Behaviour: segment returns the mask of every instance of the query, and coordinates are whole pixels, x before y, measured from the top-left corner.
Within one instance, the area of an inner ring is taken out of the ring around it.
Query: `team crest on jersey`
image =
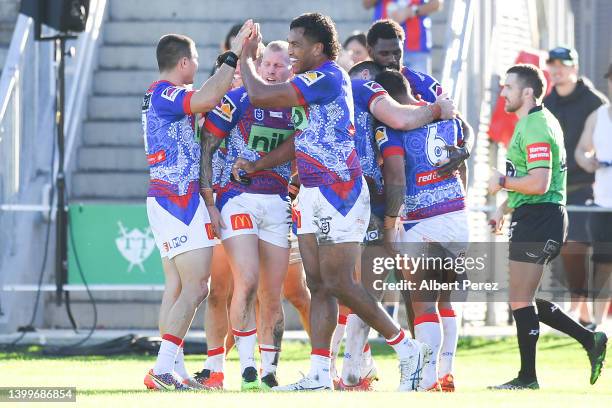
[[[165,99],[170,100],[168,101],[174,102],[181,90],[180,88],[174,87],[171,86],[166,88],[162,91],[161,96]]]
[[[384,89],[381,85],[374,81],[369,81],[371,82],[364,83],[364,86],[373,92],[379,92],[384,91]]]
[[[224,96],[220,104],[216,106],[213,112],[228,122],[232,122],[233,118],[233,115],[236,110],[236,106],[232,100],[226,96]]]
[[[258,108],[254,110],[254,115],[256,120],[261,121],[263,121],[264,117],[264,111],[261,109]]]
[[[384,126],[380,126],[375,129],[375,139],[378,145],[380,146],[384,143],[388,141],[388,138],[386,133],[386,129]]]
[[[309,71],[297,76],[308,86],[310,86],[315,83],[321,79],[325,76],[325,74],[319,71]]]

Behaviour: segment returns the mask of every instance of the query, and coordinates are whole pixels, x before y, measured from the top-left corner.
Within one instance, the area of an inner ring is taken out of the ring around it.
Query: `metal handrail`
[[[77,44],[81,57],[78,58],[72,82],[73,84],[67,99],[66,110],[66,149],[64,163],[64,168],[69,169],[70,160],[75,149],[75,144],[78,139],[78,131],[82,121],[83,108],[86,104],[93,71],[92,67],[95,62],[95,54],[103,23],[107,0],[92,0],[90,4],[89,17],[84,32],[80,34]],[[58,168],[54,169],[56,175],[57,169]]]
[[[20,57],[23,52],[28,40],[32,27],[32,19],[20,14],[17,21],[12,37],[2,73],[0,77],[0,122],[2,122],[8,106],[13,89],[18,81],[21,70],[20,67]]]
[[[448,13],[450,19],[450,23],[447,27],[446,40],[446,52],[441,79],[444,90],[448,93],[450,98],[456,101],[460,99],[462,90],[464,71],[470,45],[474,14],[474,7],[473,0],[454,0],[452,8]]]

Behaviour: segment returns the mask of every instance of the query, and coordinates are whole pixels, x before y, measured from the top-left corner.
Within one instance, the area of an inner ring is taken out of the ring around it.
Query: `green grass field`
[[[0,386],[77,386],[77,406],[103,406],[107,407],[134,406],[158,407],[162,404],[173,404],[171,408],[188,407],[304,407],[315,408],[368,406],[378,408],[394,408],[401,404],[405,407],[435,407],[440,406],[456,408],[471,407],[583,407],[602,408],[612,406],[612,373],[604,371],[596,386],[589,385],[589,367],[586,353],[571,339],[546,336],[540,339],[538,350],[538,373],[541,389],[537,391],[515,391],[495,392],[484,390],[487,385],[497,384],[513,378],[518,368],[518,351],[514,339],[495,341],[464,339],[460,342],[455,371],[457,391],[453,394],[431,393],[394,393],[399,377],[395,356],[390,348],[384,345],[373,345],[373,351],[382,379],[376,383],[376,393],[352,393],[330,392],[305,394],[239,393],[239,366],[235,350],[230,355],[226,367],[226,392],[152,392],[145,390],[141,380],[154,361],[154,356],[87,357],[79,358],[42,358],[32,349],[27,353],[0,354]],[[284,346],[278,373],[281,383],[293,382],[300,377],[299,371],[308,372],[309,345],[299,342],[287,342]],[[192,371],[201,370],[204,356],[187,356],[187,368]],[[75,405],[68,403],[51,406]]]

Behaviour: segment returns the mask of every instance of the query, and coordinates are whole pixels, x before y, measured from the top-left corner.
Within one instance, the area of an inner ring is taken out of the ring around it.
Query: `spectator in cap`
[[[595,89],[588,79],[579,75],[578,53],[573,48],[557,47],[549,51],[547,65],[554,87],[552,91],[544,100],[544,105],[556,116],[563,130],[567,155],[567,205],[579,205],[592,204],[594,175],[584,170],[576,163],[575,156],[576,147],[584,128],[587,117],[607,101],[606,97]],[[579,313],[580,320],[583,325],[593,324],[587,301],[587,254],[589,239],[586,228],[589,213],[579,212],[569,212],[569,230],[568,241],[562,252],[562,259],[572,297],[571,311]]]

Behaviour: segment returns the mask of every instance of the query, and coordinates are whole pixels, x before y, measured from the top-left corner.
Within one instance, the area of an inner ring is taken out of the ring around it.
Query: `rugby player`
[[[243,179],[233,179],[231,170],[234,162],[239,157],[255,160],[281,144],[294,133],[290,108],[264,109],[252,105],[244,87],[239,87],[226,94],[218,106],[207,115],[203,135],[202,166],[204,199],[211,215],[212,233],[220,236],[230,261],[234,282],[230,311],[230,320],[241,362],[242,390],[260,389],[253,348],[257,340],[256,315],[255,306],[258,299],[261,328],[259,335],[262,366],[262,387],[266,389],[277,386],[276,373],[284,327],[284,320],[281,299],[282,284],[287,273],[289,258],[289,228],[291,217],[287,186],[291,171],[290,163],[264,170]],[[289,80],[291,73],[286,42],[276,41],[270,43],[265,49],[260,72],[268,83],[283,83]],[[212,155],[224,140],[226,148],[215,203],[212,187]]]
[[[398,70],[405,76],[409,83],[412,95],[418,100],[423,100],[430,103],[434,103],[439,96],[443,94],[442,88],[438,81],[428,74],[414,70],[403,65],[403,45],[405,36],[404,31],[398,23],[392,20],[379,20],[374,22],[368,31],[367,36],[368,52],[372,60],[383,67]]]
[[[400,391],[416,390],[419,380],[420,368],[431,353],[429,348],[407,337],[403,331],[353,277],[356,263],[369,221],[369,196],[353,140],[353,104],[349,76],[334,63],[339,47],[335,26],[331,19],[318,13],[308,13],[295,18],[291,23],[288,39],[294,72],[298,75],[288,84],[267,84],[256,74],[253,62],[254,40],[248,42],[241,60],[242,77],[252,103],[262,107],[283,106],[300,108],[294,110],[294,116],[304,119],[295,136],[271,153],[255,162],[240,159],[235,162],[235,177],[240,177],[241,172],[253,173],[296,157],[298,172],[302,186],[297,197],[297,229],[299,246],[312,297],[311,308],[311,368],[309,374],[295,384],[273,389],[281,391],[324,390],[333,388],[330,373],[330,342],[338,315],[337,300],[343,303],[384,336],[398,354],[400,362]]]
[[[566,156],[562,131],[558,121],[542,104],[546,83],[542,71],[533,65],[519,64],[508,69],[501,95],[505,100],[505,110],[520,117],[508,148],[505,175],[494,170],[489,182],[489,194],[495,194],[505,188],[508,192],[508,198],[498,209],[490,222],[495,232],[500,233],[504,219],[504,215],[511,212],[509,262],[509,290],[510,304],[516,324],[517,335],[521,360],[521,368],[516,378],[503,384],[489,388],[507,390],[538,389],[535,360],[540,322],[573,337],[586,349],[591,366],[590,384],[594,384],[599,376],[605,358],[607,338],[604,333],[590,331],[571,318],[557,305],[535,296],[543,274],[543,267],[558,255],[567,236],[568,217],[565,207],[566,199]]]
[[[386,203],[384,226],[384,239],[387,247],[412,255],[440,258],[459,257],[464,255],[469,237],[467,217],[464,200],[465,192],[460,176],[456,172],[445,175],[438,175],[440,161],[448,159],[447,146],[464,146],[462,120],[446,120],[436,122],[409,132],[404,132],[381,125],[375,129],[377,142],[383,157],[383,169]],[[413,291],[411,295],[411,305],[414,312],[414,330],[416,339],[429,345],[433,351],[433,358],[424,366],[423,376],[418,389],[422,391],[440,391],[443,382],[447,391],[454,391],[454,383],[450,371],[456,344],[456,330],[443,338],[447,344],[443,344],[440,316],[454,318],[452,306],[448,300],[441,300],[439,291]],[[408,81],[397,71],[385,71],[377,76],[376,80],[397,101],[404,104],[411,103]],[[442,271],[422,270],[404,271],[404,278],[417,282],[434,279],[440,280]],[[438,360],[442,347],[446,352],[445,359],[451,358],[449,369],[445,366],[442,378],[438,373]],[[398,233],[395,228],[397,217],[402,217]]]
[[[369,190],[371,211],[370,220],[364,243],[361,262],[362,268],[372,264],[372,259],[386,255],[382,244],[382,222],[384,215],[384,200],[382,175],[379,165],[373,126],[374,119],[391,127],[406,130],[417,128],[438,119],[452,119],[455,115],[454,103],[443,96],[435,104],[419,107],[415,106],[418,102],[411,97],[411,105],[401,105],[388,94],[382,86],[373,80],[374,76],[381,72],[381,66],[372,61],[364,61],[354,66],[349,72],[351,80],[355,112],[355,145]],[[352,389],[369,390],[377,374],[366,340],[369,332],[369,327],[360,318],[349,311],[349,315],[341,320],[346,322],[347,339],[345,357],[343,362],[342,377],[338,384],[341,389]],[[366,268],[357,277],[376,299],[380,299],[382,292],[378,293],[373,289],[372,281],[375,276]],[[336,331],[341,332],[343,326],[339,324]]]
[[[220,70],[198,90],[192,91],[187,87],[193,83],[198,66],[198,55],[193,40],[185,36],[170,34],[162,37],[157,44],[157,60],[160,74],[159,80],[153,83],[145,93],[142,106],[142,122],[147,159],[150,169],[150,184],[147,196],[147,210],[149,222],[161,255],[166,284],[160,311],[159,326],[162,340],[155,366],[145,376],[144,383],[148,389],[187,389],[198,385],[187,374],[184,368],[182,346],[184,337],[188,330],[196,310],[208,293],[209,266],[214,242],[205,233],[205,224],[210,223],[209,215],[199,194],[198,187],[200,148],[195,139],[195,113],[210,111],[229,88],[244,41],[253,33],[253,21],[247,20],[232,43],[232,53],[227,55]],[[178,369],[187,378],[179,378],[174,374]]]

